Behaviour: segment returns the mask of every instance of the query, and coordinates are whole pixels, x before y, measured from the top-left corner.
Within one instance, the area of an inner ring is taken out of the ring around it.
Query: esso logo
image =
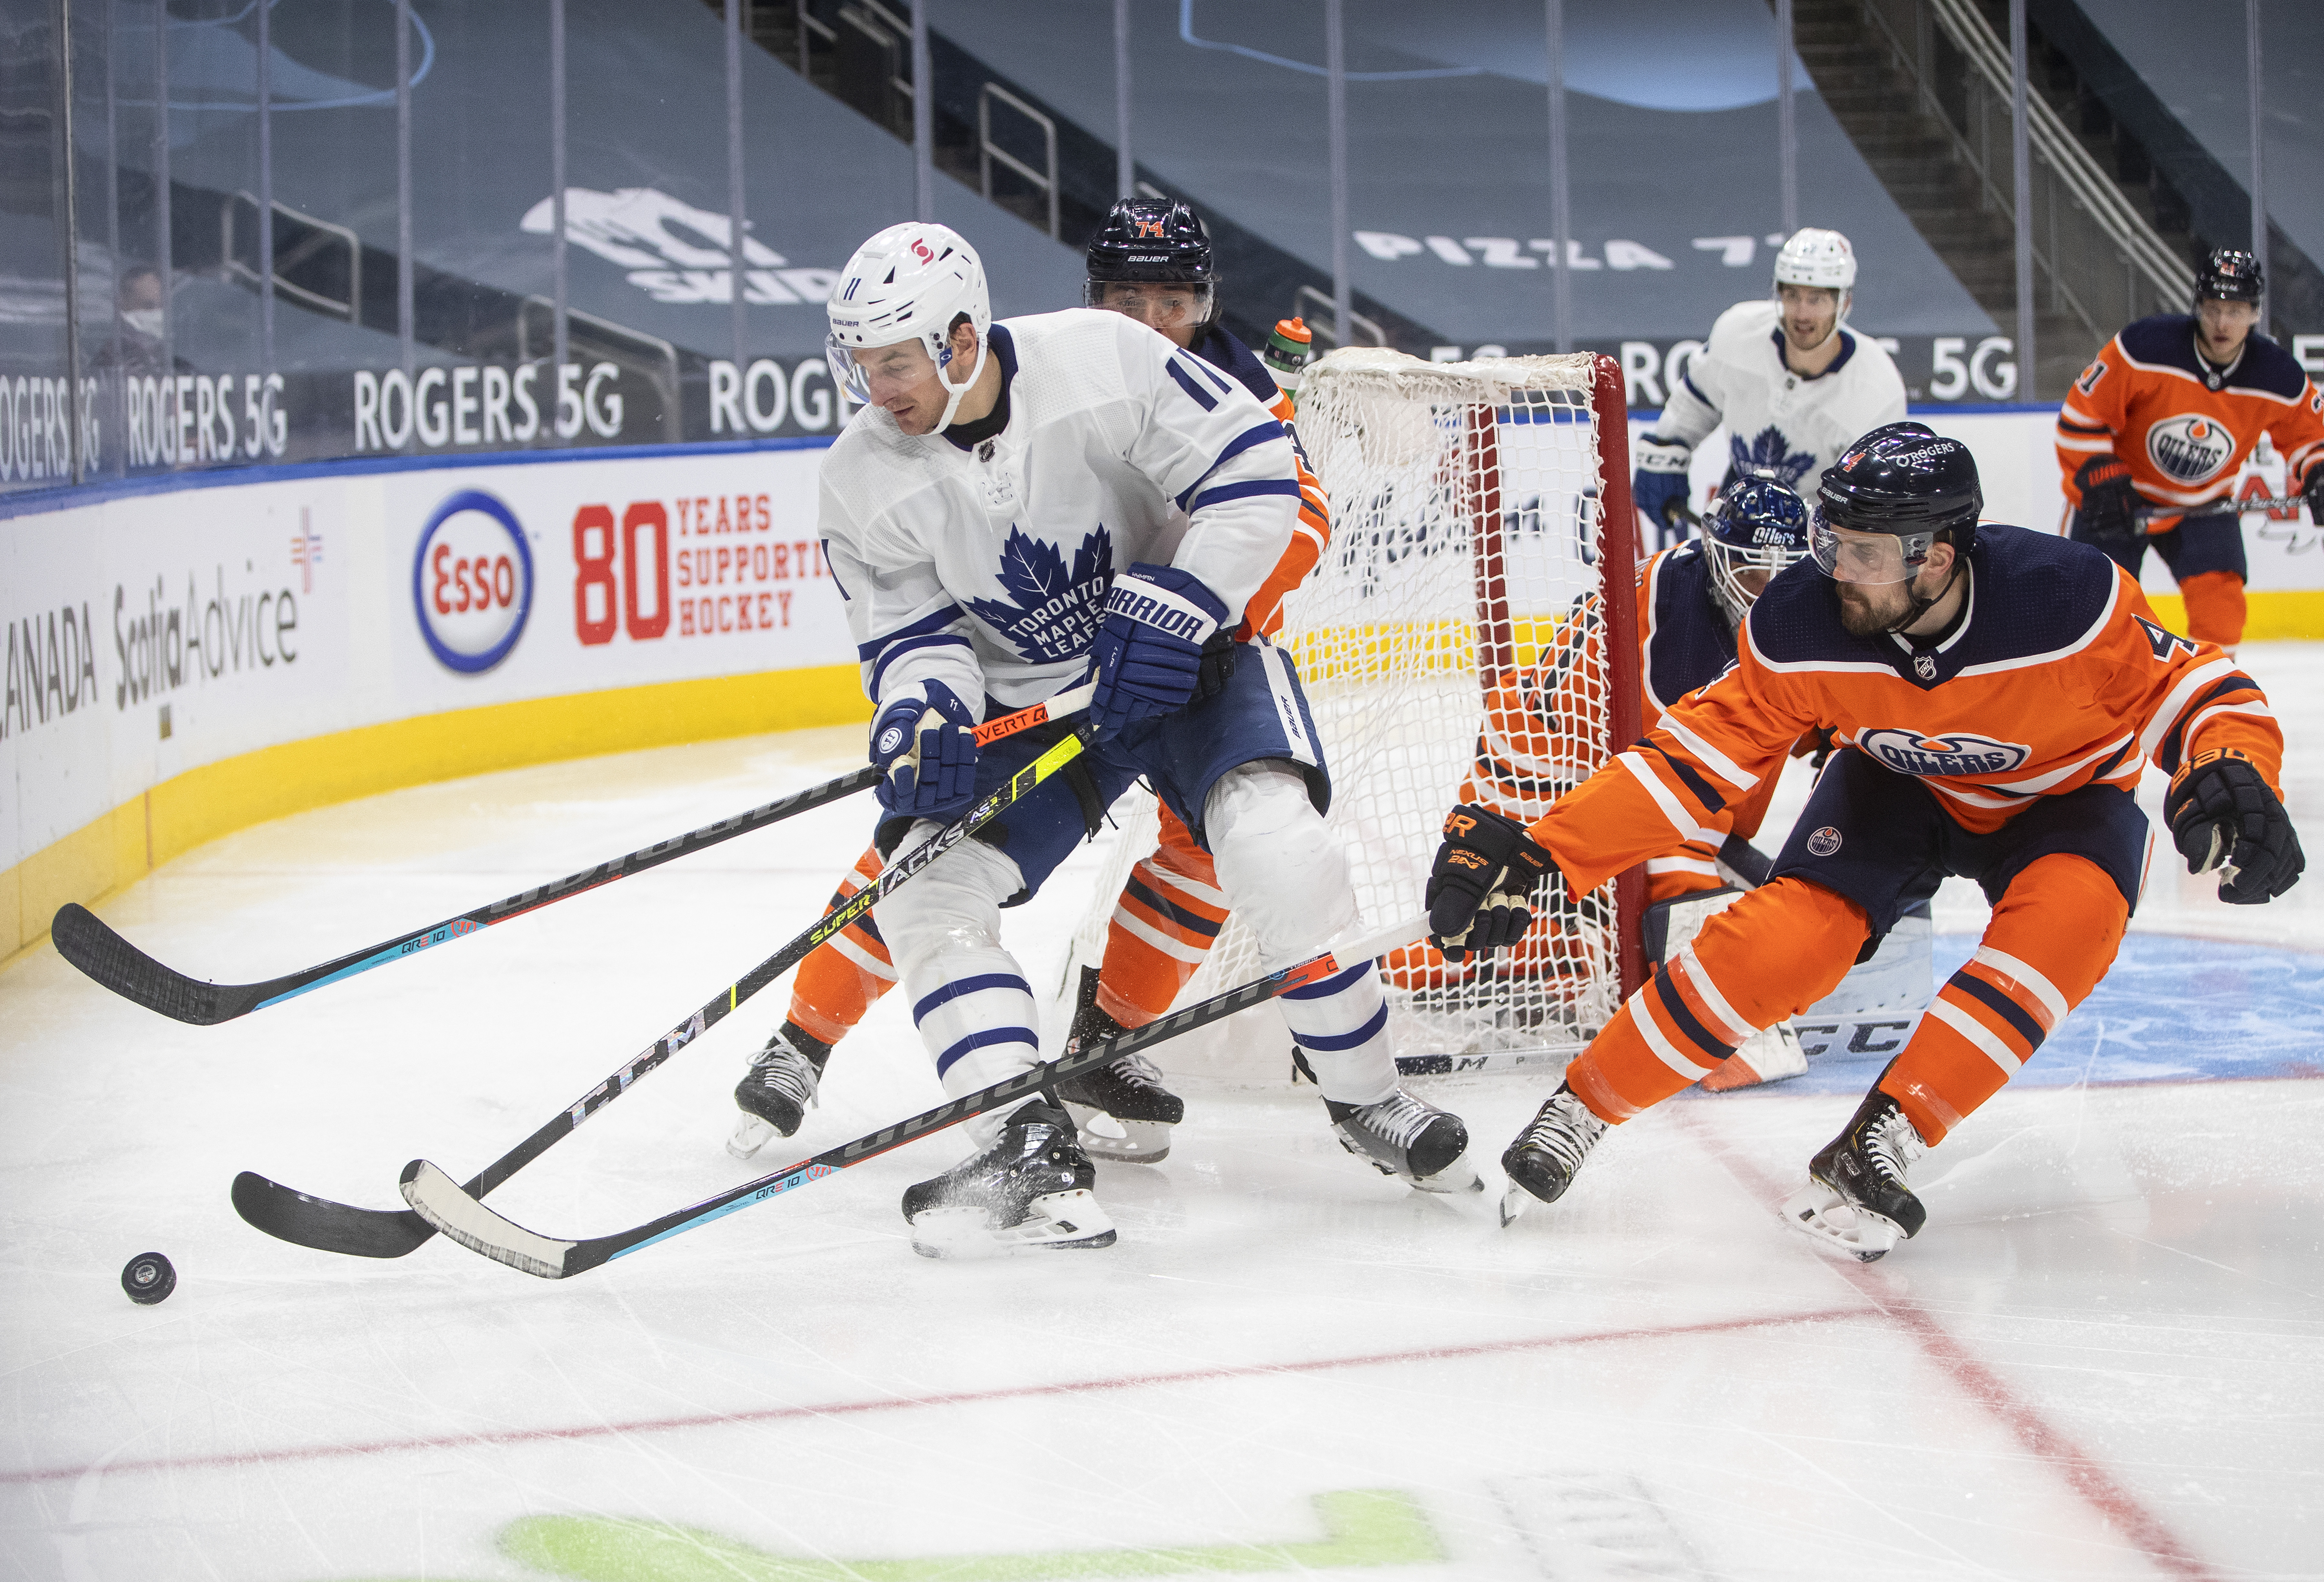
[[[2155,465],[2174,481],[2190,484],[2200,483],[2221,473],[2236,451],[2234,437],[2215,418],[2200,414],[2183,414],[2153,425],[2148,431],[2147,450]]]
[[[1927,736],[1908,730],[1886,729],[1867,731],[1859,737],[1858,745],[1879,762],[1896,772],[1918,776],[1941,777],[1993,776],[2020,768],[2031,759],[2030,748],[1968,733]]]
[[[521,636],[534,593],[533,566],[522,527],[504,502],[479,490],[456,492],[438,506],[420,536],[414,568],[413,593],[420,630],[434,656],[447,667],[467,675],[486,671],[502,662]]]

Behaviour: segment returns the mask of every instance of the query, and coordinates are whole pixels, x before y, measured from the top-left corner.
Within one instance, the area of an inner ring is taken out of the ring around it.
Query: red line
[[[2194,1582],[2218,1582],[2217,1573],[2197,1558],[2161,1519],[2094,1459],[2015,1393],[1997,1372],[1977,1358],[1923,1309],[1898,1298],[1885,1276],[1865,1265],[1846,1261],[1836,1265],[1875,1310],[1909,1332],[1937,1368],[1997,1418],[2029,1452],[2055,1466],[2065,1481],[2147,1558],[2170,1573]],[[1680,1110],[1681,1120],[1745,1188],[1770,1203],[1781,1201],[1787,1191],[1738,1154],[1695,1117]]]
[[[1863,1309],[1849,1307],[1661,1327],[1646,1327],[1272,1364],[1231,1366],[964,1392],[540,1429],[516,1430],[272,1449],[244,1453],[111,1461],[102,1467],[109,1474],[238,1467],[409,1451],[594,1439],[661,1431],[1003,1402],[1238,1379],[1278,1377],[1415,1362],[1466,1358],[1633,1340],[1654,1340],[1801,1324],[1862,1319]],[[0,1485],[78,1479],[96,1467],[69,1467],[0,1473]]]

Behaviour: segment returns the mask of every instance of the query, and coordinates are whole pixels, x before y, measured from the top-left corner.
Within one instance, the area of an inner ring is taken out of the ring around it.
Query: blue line
[[[1179,35],[1183,42],[1196,48],[1232,52],[1250,60],[1314,76],[1328,76],[1325,68],[1274,55],[1243,45],[1199,38],[1193,32],[1194,0],[1181,0]],[[1467,67],[1374,72],[1344,72],[1343,80],[1370,82],[1405,81],[1489,75],[1485,68]]]
[[[836,436],[806,436],[772,438],[417,456],[346,457],[309,462],[171,473],[0,494],[0,520],[98,503],[107,500],[204,488],[292,481],[338,474],[357,475],[471,467],[535,464],[589,460],[632,460],[665,456],[733,454],[829,447]]]

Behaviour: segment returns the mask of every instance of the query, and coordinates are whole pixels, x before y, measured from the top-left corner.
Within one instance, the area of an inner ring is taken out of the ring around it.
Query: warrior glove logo
[[[2147,453],[2156,466],[2172,480],[2184,484],[2200,484],[2218,474],[2236,452],[2235,437],[2215,418],[2203,414],[2183,414],[2153,425],[2147,434]]]
[[[1881,764],[1896,772],[1923,777],[1986,777],[2010,772],[2023,767],[2032,757],[2026,745],[2002,742],[1968,732],[1929,737],[1908,730],[1885,729],[1867,731],[1858,738],[1858,745]]]

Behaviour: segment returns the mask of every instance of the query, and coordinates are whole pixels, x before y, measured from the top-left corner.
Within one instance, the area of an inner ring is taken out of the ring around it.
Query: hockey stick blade
[[[628,1230],[589,1239],[556,1239],[521,1227],[487,1207],[427,1160],[413,1160],[401,1173],[401,1187],[412,1209],[454,1240],[488,1258],[541,1278],[564,1279],[794,1190],[1116,1058],[1199,1027],[1416,941],[1427,933],[1427,918],[1420,915],[1347,942],[1342,946],[1054,1061],[1038,1064],[1006,1080]]]
[[[952,824],[887,865],[880,876],[676,1026],[459,1190],[474,1199],[486,1195],[823,944],[872,910],[876,904],[1056,774],[1084,750],[1088,739],[1086,728],[1067,734]],[[247,1222],[281,1240],[353,1255],[400,1256],[429,1238],[431,1228],[396,1253],[365,1249],[399,1245],[385,1222],[393,1221],[408,1232],[408,1213],[364,1209],[303,1194],[246,1173],[236,1182],[235,1203]],[[1037,709],[1087,699],[1086,689],[1076,689]],[[1002,724],[1036,713],[1030,709],[991,723]],[[244,1180],[262,1184],[244,1190]]]
[[[805,790],[329,961],[264,981],[223,985],[192,979],[152,958],[78,903],[66,903],[54,916],[51,933],[57,952],[90,979],[132,1002],[189,1025],[213,1026],[430,949],[856,794],[879,783],[881,770],[868,766]],[[1053,699],[974,727],[981,746],[1065,715],[1085,705],[1092,688],[1086,684]]]
[[[235,1209],[246,1222],[279,1240],[346,1255],[386,1259],[405,1256],[436,1235],[434,1228],[413,1211],[365,1209],[302,1193],[248,1170],[236,1175],[230,1193]]]

